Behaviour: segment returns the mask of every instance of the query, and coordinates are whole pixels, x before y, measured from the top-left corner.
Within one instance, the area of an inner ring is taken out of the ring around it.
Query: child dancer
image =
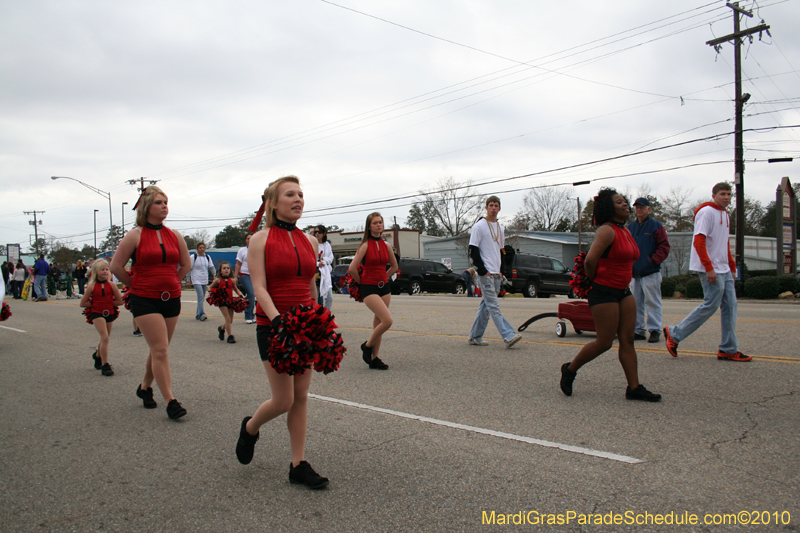
[[[118,315],[117,307],[123,303],[121,294],[116,285],[110,282],[111,273],[108,262],[102,259],[94,262],[90,272],[90,280],[80,303],[81,307],[86,308],[87,321],[93,324],[97,330],[100,337],[100,342],[93,355],[95,369],[100,369],[103,376],[113,376],[114,372],[108,361],[109,336],[112,328],[113,322]]]
[[[239,310],[241,303],[244,299],[241,292],[232,280],[232,276],[233,272],[231,266],[228,262],[222,261],[214,281],[209,289],[209,294],[207,301],[212,305],[219,307],[224,319],[224,326],[218,326],[219,341],[224,341],[226,331],[228,335],[227,343],[236,343],[235,337],[232,334],[232,323],[235,310],[241,313],[244,309]],[[238,298],[233,297],[233,291],[238,294]],[[244,301],[246,307],[248,301]]]

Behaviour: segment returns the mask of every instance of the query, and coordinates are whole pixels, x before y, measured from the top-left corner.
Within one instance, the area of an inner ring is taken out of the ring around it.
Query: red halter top
[[[288,231],[272,225],[269,230],[265,247],[265,270],[268,293],[279,313],[284,313],[294,306],[310,305],[314,303],[311,297],[310,288],[311,281],[316,273],[316,261],[313,248],[306,235],[300,230],[295,228],[291,233],[291,239]],[[258,325],[270,325],[271,321],[264,312],[261,306],[257,303],[256,310],[256,321]]]
[[[639,249],[629,230],[612,223],[610,225],[615,233],[615,238],[611,245],[599,259],[595,276],[592,282],[619,289],[624,289],[628,287],[631,281],[633,264],[639,256]]]
[[[174,298],[180,298],[181,288],[177,273],[180,258],[180,254],[177,238],[172,230],[164,226],[160,229],[163,246],[159,241],[157,231],[142,226],[140,241],[134,253],[132,269],[131,294],[146,298],[159,298],[165,301]]]
[[[362,285],[382,285],[388,281],[386,266],[389,261],[389,250],[387,245],[382,238],[376,240],[370,237],[367,241],[367,250],[365,255],[363,264],[364,268],[360,277]]]
[[[102,314],[104,311],[108,311],[113,315],[114,307],[113,303],[114,299],[114,294],[109,282],[107,280],[102,282],[97,281],[94,286],[91,298],[91,313],[98,313]]]

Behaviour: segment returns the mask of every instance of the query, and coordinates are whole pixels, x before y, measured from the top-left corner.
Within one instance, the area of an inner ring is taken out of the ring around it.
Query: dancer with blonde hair
[[[256,312],[257,329],[256,333],[260,357],[265,368],[271,391],[271,398],[260,405],[252,416],[242,419],[236,450],[237,459],[244,465],[251,462],[261,426],[284,413],[288,413],[287,420],[291,450],[289,477],[291,483],[307,485],[310,489],[321,489],[329,483],[328,479],[318,474],[304,458],[307,427],[308,393],[311,381],[310,364],[300,360],[299,367],[288,371],[273,358],[277,345],[286,341],[280,337],[280,328],[273,328],[273,324],[280,324],[282,319],[302,306],[314,306],[317,296],[315,280],[318,249],[317,239],[302,232],[295,224],[303,215],[304,197],[297,176],[286,176],[272,182],[264,193],[262,205],[250,229],[254,232],[260,223],[262,213],[266,215],[265,228],[254,234],[250,240],[247,261],[257,301]],[[285,353],[287,358],[293,354]]]
[[[117,308],[123,303],[121,294],[117,286],[110,281],[111,275],[109,264],[106,260],[101,259],[94,262],[90,271],[88,286],[81,299],[80,306],[86,308],[87,321],[94,325],[100,337],[100,342],[92,357],[94,361],[94,368],[100,370],[103,376],[113,376],[114,372],[108,361],[109,355],[109,339],[113,324],[119,313]]]
[[[134,208],[137,212],[136,223],[137,227],[129,231],[121,241],[112,261],[111,270],[124,285],[130,288],[131,311],[149,347],[144,377],[136,392],[145,408],[152,409],[157,407],[151,386],[155,380],[167,406],[167,413],[170,419],[179,419],[187,412],[174,396],[172,390],[172,378],[169,363],[169,345],[178,321],[181,307],[181,281],[192,267],[186,243],[180,233],[167,227],[163,223],[169,212],[167,195],[155,185],[145,188]],[[132,277],[125,269],[128,259],[132,261]]]

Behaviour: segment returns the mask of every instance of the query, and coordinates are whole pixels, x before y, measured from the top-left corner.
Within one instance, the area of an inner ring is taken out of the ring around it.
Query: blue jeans
[[[79,294],[82,295],[84,294],[84,291],[86,283],[86,278],[79,278],[77,279],[79,290]]]
[[[662,323],[662,303],[661,288],[662,276],[661,272],[656,272],[649,275],[638,278],[632,278],[632,290],[636,303],[636,316],[635,333],[641,335],[645,335],[649,332],[660,331]],[[645,320],[645,310],[647,316]]]
[[[319,299],[319,304],[324,306],[326,309],[331,310],[332,308],[332,288],[328,290],[327,294],[320,294]]]
[[[41,275],[37,275],[35,281],[35,286],[37,297],[43,299],[47,300],[48,297],[46,288],[47,280],[47,276]]]
[[[240,275],[238,279],[243,287],[249,302],[248,306],[245,310],[245,320],[254,320],[255,318],[254,314],[255,296],[252,281],[249,275]]]
[[[192,284],[197,294],[197,302],[196,319],[199,319],[205,316],[204,307],[204,303],[205,297],[207,290],[207,285],[203,284]]]
[[[738,351],[738,342],[735,334],[737,313],[737,301],[735,293],[734,278],[732,272],[717,275],[717,282],[713,284],[709,283],[705,273],[699,273],[700,278],[704,293],[704,302],[693,310],[679,325],[670,329],[670,334],[675,341],[679,342],[688,337],[701,326],[720,308],[722,336],[719,350],[726,353],[734,353]]]
[[[478,281],[482,294],[482,299],[472,327],[469,336],[470,339],[480,342],[487,326],[490,315],[504,341],[508,341],[515,337],[516,334],[514,329],[502,315],[499,307],[498,296],[502,281],[489,275],[485,276],[480,276]]]
[[[462,279],[464,279],[466,286],[467,293],[468,297],[472,297],[473,295],[473,281],[472,276],[470,276],[468,272],[467,273],[466,271],[462,273]]]

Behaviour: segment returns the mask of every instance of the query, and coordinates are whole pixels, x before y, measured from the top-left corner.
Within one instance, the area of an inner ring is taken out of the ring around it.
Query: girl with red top
[[[661,401],[661,395],[652,393],[639,383],[637,357],[634,345],[634,334],[636,314],[636,305],[629,287],[631,281],[633,264],[639,255],[639,249],[625,225],[631,211],[627,200],[613,189],[602,188],[594,200],[593,224],[597,227],[596,237],[584,260],[586,275],[592,282],[587,298],[595,324],[597,335],[596,340],[586,344],[572,361],[562,365],[560,388],[566,396],[572,396],[572,386],[578,369],[611,348],[615,335],[619,340],[619,357],[628,385],[626,392],[626,399],[654,402]]]
[[[374,212],[367,217],[362,241],[350,265],[349,270],[355,282],[360,284],[360,289],[363,301],[374,314],[373,331],[369,339],[361,345],[363,359],[371,369],[387,370],[388,366],[379,357],[382,335],[392,326],[393,321],[389,308],[391,297],[391,286],[388,280],[398,269],[397,260],[393,252],[381,237],[384,227],[383,219],[380,213]],[[363,261],[363,271],[359,276],[358,267]],[[387,263],[391,267],[386,270]]]
[[[151,385],[155,380],[167,405],[167,413],[170,419],[177,419],[185,415],[186,411],[173,395],[168,353],[169,345],[179,317],[181,305],[181,281],[191,268],[191,261],[185,241],[179,232],[162,225],[169,212],[167,196],[158,187],[150,186],[145,189],[134,208],[137,212],[136,227],[128,232],[120,243],[112,261],[111,270],[124,285],[130,288],[130,309],[149,347],[144,377],[136,392],[146,409],[157,408]],[[124,266],[131,260],[133,276],[129,275]]]
[[[266,370],[272,397],[261,405],[252,416],[245,417],[242,421],[236,449],[237,458],[243,465],[251,462],[261,426],[284,413],[288,413],[287,420],[291,449],[290,482],[306,485],[312,489],[319,489],[328,485],[328,479],[318,475],[304,458],[307,423],[307,404],[312,372],[308,370],[293,375],[276,371],[269,359],[273,319],[295,307],[313,305],[317,298],[315,281],[318,247],[317,238],[302,232],[295,224],[302,216],[304,205],[303,191],[296,176],[285,176],[271,183],[264,194],[265,228],[254,234],[249,243],[247,262],[257,301],[256,312],[256,332],[260,356]]]
[[[235,337],[232,334],[232,323],[234,315],[234,309],[229,305],[232,301],[234,292],[241,298],[242,294],[232,279],[233,272],[229,263],[225,261],[220,263],[216,278],[208,290],[215,290],[214,298],[210,296],[208,302],[219,307],[224,319],[224,325],[218,327],[219,341],[225,340],[225,335],[226,331],[228,335],[227,343],[236,343]]]
[[[113,323],[118,315],[117,307],[123,303],[121,294],[116,285],[110,282],[111,274],[108,262],[102,259],[94,262],[91,268],[88,286],[83,295],[80,302],[81,307],[89,308],[89,319],[97,330],[100,337],[100,343],[92,356],[95,369],[100,369],[103,376],[113,376],[114,372],[108,361],[109,338]]]

